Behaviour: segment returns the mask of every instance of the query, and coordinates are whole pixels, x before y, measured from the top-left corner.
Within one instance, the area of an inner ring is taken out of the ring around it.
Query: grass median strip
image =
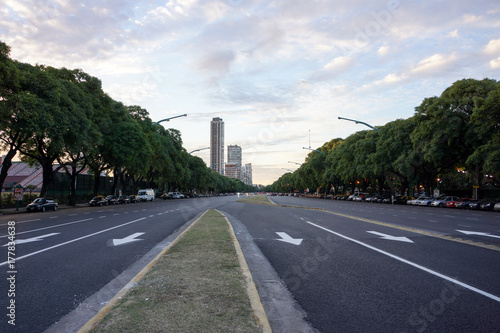
[[[262,330],[254,316],[240,266],[227,221],[223,215],[215,210],[208,210],[195,224],[142,278],[107,314],[91,332],[261,332]]]

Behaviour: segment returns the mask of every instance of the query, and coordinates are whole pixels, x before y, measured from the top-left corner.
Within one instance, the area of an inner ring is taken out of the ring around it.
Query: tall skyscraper
[[[221,174],[224,175],[224,121],[220,118],[216,117],[211,121],[210,142],[210,166],[212,170]]]

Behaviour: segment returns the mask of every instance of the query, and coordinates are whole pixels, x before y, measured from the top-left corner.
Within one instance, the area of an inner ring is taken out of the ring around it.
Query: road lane
[[[428,328],[432,331],[461,331],[465,326],[471,331],[495,332],[497,328],[496,319],[500,313],[499,303],[496,299],[500,294],[497,278],[500,272],[499,252],[492,250],[437,238],[376,224],[371,224],[343,216],[328,214],[320,211],[280,207],[261,206],[257,209],[246,203],[247,208],[237,207],[232,204],[222,208],[244,223],[260,249],[266,256],[308,316],[313,326],[324,332],[347,331],[351,332],[382,331],[422,331]],[[296,239],[304,239],[299,246],[279,241],[276,232],[284,232]],[[349,240],[351,238],[415,264],[414,266],[387,256]],[[401,242],[385,239],[368,231],[410,238],[414,243]],[[349,238],[343,238],[310,225],[309,221],[332,230]],[[470,290],[451,282],[455,279],[478,289]],[[384,216],[398,215],[393,211],[386,210]],[[481,291],[493,295],[493,299],[485,296]],[[431,274],[426,268],[443,275]],[[361,212],[359,218],[367,218]],[[352,209],[350,214],[358,214]]]
[[[54,234],[36,241],[16,245],[16,303],[16,327],[8,326],[6,319],[0,322],[0,332],[42,332],[78,306],[82,302],[97,292],[134,264],[182,226],[208,207],[215,208],[227,201],[235,201],[232,197],[163,201],[106,207],[88,207],[62,210],[37,214],[38,218],[34,219],[26,214],[0,217],[0,223],[5,224],[10,220],[18,218],[22,222],[16,225],[18,239],[27,239]],[[9,286],[7,266],[0,266],[0,290],[7,292]],[[2,245],[8,242],[6,225],[0,228],[0,241]],[[135,240],[117,245],[113,240],[126,240],[129,236]],[[6,261],[8,248],[2,246],[2,262]],[[6,309],[8,300],[0,297],[0,307]],[[124,285],[127,281],[116,281]],[[108,299],[101,299],[104,304]]]

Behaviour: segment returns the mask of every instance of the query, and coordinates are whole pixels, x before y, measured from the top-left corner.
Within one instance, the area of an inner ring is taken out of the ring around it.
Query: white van
[[[143,190],[139,190],[137,195],[137,199],[141,201],[153,201],[155,197],[155,194],[153,189],[141,189]]]

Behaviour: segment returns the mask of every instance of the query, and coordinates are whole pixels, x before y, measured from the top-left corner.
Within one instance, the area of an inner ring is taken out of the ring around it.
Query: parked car
[[[498,202],[494,205],[494,209],[492,210],[496,211],[500,211],[500,202]]]
[[[469,209],[475,210],[479,210],[482,204],[488,200],[482,199],[484,200],[478,200],[475,202],[471,202],[469,205]]]
[[[448,202],[455,202],[460,200],[461,199],[455,196],[446,196],[448,197],[436,198],[436,200],[432,201],[431,206],[436,207],[445,207]]]
[[[415,199],[411,196],[396,196],[394,199],[394,203],[397,204],[408,204],[406,203],[410,200],[414,200]]]
[[[118,197],[118,200],[119,204],[126,204],[130,203],[130,201],[129,196],[125,195],[122,195]]]
[[[163,193],[165,194],[162,194],[160,198],[163,200],[168,200],[173,199],[171,195],[167,193]]]
[[[58,207],[58,203],[52,198],[36,198],[32,203],[28,204],[26,208],[28,212],[35,211],[40,211],[44,212],[48,209],[53,209],[51,210],[57,211]]]
[[[89,201],[89,205],[92,206],[101,206],[109,204],[104,196],[97,196],[95,197]]]
[[[493,210],[494,207],[496,203],[500,202],[500,199],[487,199],[480,205],[480,209],[483,210]]]
[[[177,199],[184,198],[184,195],[179,192],[168,192],[168,196],[169,194],[173,199]]]
[[[108,204],[108,205],[112,205],[119,204],[118,198],[116,196],[112,195],[108,195],[105,199],[107,200]]]
[[[129,195],[129,201],[130,203],[134,203],[138,202],[137,197],[136,195]]]
[[[420,198],[415,201],[415,204],[419,206],[430,206],[431,204],[436,198],[430,197],[422,197],[424,198]]]
[[[467,198],[463,198],[463,199],[455,203],[455,208],[470,209],[470,205],[478,202],[478,200]]]
[[[456,208],[456,205],[459,203],[464,202],[464,200],[473,200],[470,198],[461,198],[460,200],[454,201],[450,201],[446,203],[446,207],[451,208]]]

